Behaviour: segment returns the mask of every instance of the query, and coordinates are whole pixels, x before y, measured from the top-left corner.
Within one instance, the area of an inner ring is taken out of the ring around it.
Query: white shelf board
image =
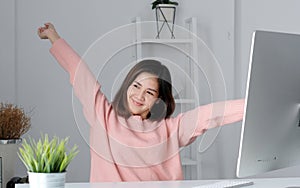
[[[190,44],[194,41],[191,39],[153,39],[149,38],[149,39],[144,38],[140,40],[137,40],[138,43],[155,43],[170,44]]]
[[[189,166],[197,165],[198,164],[197,161],[186,157],[182,157],[181,160],[182,165]]]
[[[195,99],[175,99],[175,103],[178,104],[194,104],[195,103]]]

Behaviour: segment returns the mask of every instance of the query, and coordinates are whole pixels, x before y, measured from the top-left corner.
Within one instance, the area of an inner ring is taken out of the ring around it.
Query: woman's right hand
[[[43,27],[39,27],[38,30],[38,36],[42,39],[49,39],[52,44],[57,40],[60,38],[60,37],[56,31],[54,25],[51,23],[45,23]]]

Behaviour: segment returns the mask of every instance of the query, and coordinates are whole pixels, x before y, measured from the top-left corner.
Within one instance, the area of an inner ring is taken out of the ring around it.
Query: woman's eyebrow
[[[142,86],[139,82],[135,81],[134,82],[140,86]]]
[[[158,93],[158,91],[154,89],[150,88],[148,88],[148,90]]]
[[[150,88],[147,88],[147,89],[152,91],[158,93],[158,91],[154,89]],[[134,81],[134,83],[139,84],[137,85],[142,86],[142,84],[137,81]]]

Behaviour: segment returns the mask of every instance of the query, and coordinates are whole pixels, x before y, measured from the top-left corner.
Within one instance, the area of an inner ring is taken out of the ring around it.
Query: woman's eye
[[[136,84],[133,84],[133,87],[138,88],[140,87]]]
[[[153,96],[155,95],[151,92],[147,91],[147,93]]]

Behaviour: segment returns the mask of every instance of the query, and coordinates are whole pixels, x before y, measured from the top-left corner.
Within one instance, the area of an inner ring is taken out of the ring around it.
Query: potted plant
[[[28,131],[31,126],[31,119],[28,112],[27,114],[24,109],[16,105],[9,103],[0,103],[0,155],[2,164],[1,168],[0,177],[2,180],[2,185],[6,185],[10,178],[14,176],[15,167],[17,156],[18,147],[22,140],[21,137]]]
[[[30,118],[29,114],[24,111],[24,109],[16,105],[14,105],[10,103],[0,103],[0,139],[2,140],[6,140],[6,142],[11,142],[16,139],[18,140],[21,139],[21,136],[26,133],[29,129],[31,125]]]
[[[164,21],[173,22],[175,17],[176,6],[178,5],[178,2],[167,0],[156,0],[152,2],[152,9],[155,9],[156,11],[157,17],[159,21]]]
[[[154,9],[158,6],[157,5],[163,4],[176,5],[177,7],[178,3],[179,2],[176,2],[168,0],[154,0],[156,1],[152,2],[152,9]]]
[[[74,145],[72,149],[68,150],[67,146],[69,138],[67,137],[61,140],[55,135],[50,141],[47,134],[43,136],[37,141],[31,138],[28,142],[24,139],[18,153],[19,157],[27,169],[29,178],[29,183],[31,188],[48,188],[50,187],[63,188],[65,185],[66,170],[72,159],[79,153],[77,145]]]
[[[178,2],[167,0],[156,0],[152,2],[152,9],[155,9],[156,18],[157,30],[157,34],[156,38],[160,38],[160,34],[164,26],[166,25],[171,34],[171,38],[175,38],[174,33],[174,25],[175,21],[176,7],[178,4]]]

